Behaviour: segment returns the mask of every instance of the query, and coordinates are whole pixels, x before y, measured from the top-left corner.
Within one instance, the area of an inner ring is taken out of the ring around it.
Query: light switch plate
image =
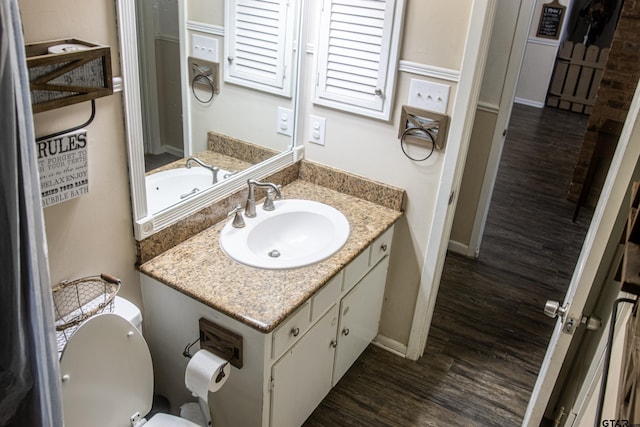
[[[310,142],[321,145],[325,145],[326,118],[311,115],[309,117],[309,136],[308,138]]]
[[[408,102],[410,106],[431,111],[446,115],[450,90],[450,85],[441,84],[417,79],[411,79]]]
[[[218,40],[215,38],[207,36],[196,34],[192,34],[192,43],[191,56],[198,59],[202,59],[213,62],[219,62],[218,55]]]
[[[283,134],[288,136],[292,136],[293,132],[293,110],[283,107],[278,107],[277,112],[277,133]]]

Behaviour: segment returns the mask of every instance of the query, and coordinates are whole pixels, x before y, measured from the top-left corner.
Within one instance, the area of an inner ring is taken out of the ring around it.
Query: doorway
[[[136,2],[136,27],[138,39],[141,91],[145,162],[145,171],[147,172],[182,158],[184,154],[181,94],[179,5],[178,0],[146,0]]]
[[[516,104],[513,109],[502,158],[484,233],[485,240],[476,260],[470,260],[450,254],[446,260],[432,327],[437,328],[438,309],[444,310],[449,325],[456,315],[464,325],[478,328],[476,322],[484,322],[496,328],[484,338],[504,343],[508,339],[521,344],[523,367],[530,374],[528,362],[539,356],[538,364],[534,366],[534,383],[555,322],[543,318],[542,309],[547,299],[563,300],[573,274],[591,216],[592,208],[582,208],[575,224],[572,220],[576,204],[567,200],[567,193],[587,122],[588,117],[550,108],[534,108]],[[472,294],[475,301],[466,308],[447,313],[454,301],[466,292]],[[471,277],[472,284],[461,285],[448,283],[450,277],[456,278],[460,271],[466,271],[479,268]],[[568,142],[570,132],[564,126],[573,121],[578,122],[578,139],[572,151]],[[553,163],[564,156],[572,158],[563,176],[556,175],[560,169]],[[531,329],[492,323],[495,315],[501,323],[517,324],[523,318],[531,325]],[[558,223],[552,224],[546,208],[560,208]],[[545,336],[536,345],[537,327],[547,322]],[[504,286],[497,291],[487,284],[487,276]],[[537,111],[538,117],[532,116],[518,125],[521,116]],[[452,300],[446,300],[446,286],[452,289]],[[514,167],[509,168],[508,156],[515,156]],[[539,166],[546,176],[536,176],[534,170]],[[525,143],[539,132],[540,136],[531,143]],[[519,380],[520,387],[527,382],[526,375]],[[516,147],[509,146],[513,140],[523,143]],[[501,307],[502,298],[508,301],[507,309]],[[506,283],[500,281],[511,276],[513,281]],[[517,351],[505,353],[516,358]],[[558,152],[560,146],[568,150]],[[525,287],[516,282],[526,282]],[[551,130],[559,131],[556,136]],[[533,206],[525,203],[534,201]],[[497,243],[494,247],[491,238]],[[456,333],[448,329],[449,334]]]
[[[564,296],[569,285],[575,266],[576,257],[574,257],[572,262],[569,267],[569,276],[565,279],[565,283],[559,287],[559,296],[556,300],[560,301],[564,300]],[[553,295],[553,289],[543,288],[542,287],[541,292],[544,297],[541,301],[537,301],[537,315],[540,316],[542,307],[544,307],[544,300],[548,299],[555,299],[549,295]],[[558,132],[563,132],[563,125],[560,121],[551,119],[553,120],[547,122],[547,128],[553,129],[558,128]],[[539,271],[542,276],[546,273],[545,268],[545,262],[539,264],[533,269]],[[552,258],[546,263],[553,263],[553,264],[565,262],[566,259],[571,257],[566,257],[558,259]],[[569,187],[566,183],[562,188],[563,194],[563,200],[566,199],[567,193]],[[514,105],[514,114],[511,118],[516,118],[518,111],[518,107]],[[577,245],[577,250],[580,251],[582,246],[582,239]],[[561,229],[556,229],[556,233],[558,233],[557,238],[561,238]],[[540,133],[540,137],[544,135],[543,130],[538,129],[536,130]],[[585,214],[586,209],[582,208],[580,215],[581,216]],[[504,204],[511,209],[513,209],[510,203]],[[576,155],[580,150],[580,145],[577,146]],[[532,233],[540,232],[534,227]],[[588,218],[592,217],[591,216],[591,209],[589,209]],[[583,134],[584,132],[584,127],[586,127],[586,120],[583,126]],[[549,336],[552,328],[548,328]],[[505,143],[505,153],[508,148]],[[512,126],[510,126],[509,131],[512,132]],[[560,182],[556,184],[560,187]],[[501,163],[500,170],[503,166]],[[544,160],[540,163],[544,164]],[[554,190],[550,188],[546,190]],[[582,238],[584,238],[584,234],[582,234]],[[492,204],[492,211],[493,209],[493,204],[495,201]],[[542,249],[546,248],[543,245]],[[583,218],[577,217],[580,219],[585,219]],[[544,110],[550,110],[545,108]],[[567,119],[566,117],[561,119]],[[512,121],[512,125],[515,123]],[[575,158],[578,156],[574,156],[574,160]],[[557,322],[553,322],[554,324]]]
[[[515,104],[487,220],[482,250],[477,260],[450,253],[446,259],[432,324],[430,340],[448,343],[441,351],[453,360],[452,371],[467,367],[475,372],[468,377],[486,387],[482,392],[495,389],[510,391],[492,403],[503,411],[501,425],[519,425],[544,356],[555,321],[544,316],[542,310],[547,299],[562,300],[571,279],[593,211],[585,207],[575,224],[572,220],[575,205],[566,199],[566,190],[582,138],[582,133],[586,117],[574,113]],[[546,124],[550,120],[558,120],[562,125],[561,132],[553,133]],[[434,342],[425,357],[434,357]]]

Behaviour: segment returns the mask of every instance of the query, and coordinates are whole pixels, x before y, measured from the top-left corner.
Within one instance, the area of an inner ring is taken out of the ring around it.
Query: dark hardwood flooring
[[[562,300],[571,278],[593,211],[584,207],[576,223],[572,222],[575,205],[566,200],[566,194],[588,117],[554,109],[539,109],[516,104],[504,149],[479,258],[474,260],[453,254],[447,256],[425,355],[418,362],[406,360],[373,346],[368,348],[306,422],[304,426],[520,426],[555,322],[544,316],[542,310],[546,299]]]
[[[167,153],[163,153],[159,154],[145,154],[144,159],[145,157],[145,172],[148,172],[152,170],[165,165],[172,162],[180,159],[180,157]]]

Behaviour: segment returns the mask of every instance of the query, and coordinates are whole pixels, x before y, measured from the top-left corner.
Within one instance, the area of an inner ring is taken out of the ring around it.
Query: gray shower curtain
[[[23,39],[17,0],[0,0],[0,392],[0,426],[41,427],[58,427],[63,425],[58,361],[53,318],[53,309],[48,269],[47,252],[36,159],[34,134]]]

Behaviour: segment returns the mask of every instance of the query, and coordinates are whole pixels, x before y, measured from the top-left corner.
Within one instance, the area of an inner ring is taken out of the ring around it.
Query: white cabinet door
[[[338,307],[334,305],[300,340],[275,363],[272,369],[271,426],[277,427],[300,426],[328,393],[331,388],[331,379],[338,319]]]
[[[377,335],[383,300],[389,257],[386,257],[371,270],[342,300],[340,304],[340,317],[337,346],[333,376],[332,387],[336,384],[353,363]]]

